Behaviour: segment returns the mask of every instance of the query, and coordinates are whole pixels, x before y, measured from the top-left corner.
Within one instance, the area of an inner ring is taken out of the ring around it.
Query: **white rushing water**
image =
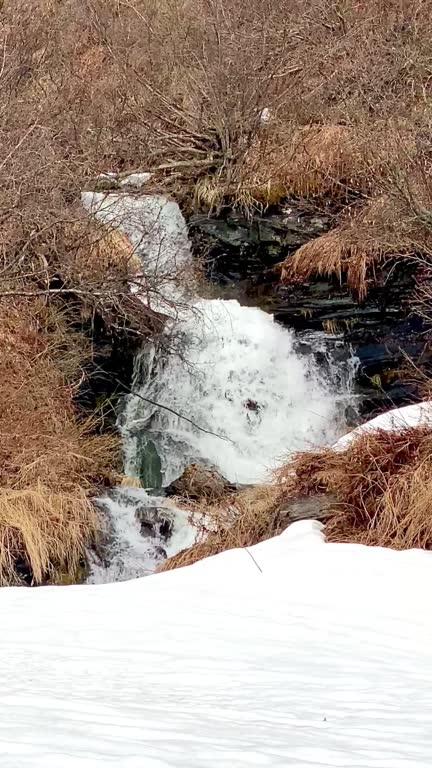
[[[256,483],[268,479],[270,471],[293,451],[331,443],[342,433],[344,408],[350,385],[350,365],[345,371],[320,368],[314,355],[323,345],[322,336],[308,342],[309,354],[299,351],[294,333],[276,323],[271,315],[233,300],[191,298],[190,286],[184,278],[185,270],[192,265],[186,225],[178,206],[160,196],[135,197],[122,194],[84,193],[82,202],[88,210],[103,221],[120,227],[128,236],[141,260],[153,307],[160,309],[163,305],[170,318],[167,328],[175,338],[175,347],[181,354],[167,354],[167,344],[160,341],[148,345],[137,358],[133,386],[135,394],[128,396],[120,421],[125,453],[125,473],[134,477],[148,475],[146,464],[156,462],[158,479],[149,484],[164,486],[179,476],[188,463],[197,462],[218,469],[228,480],[240,483]],[[107,503],[117,544],[117,562],[112,567],[111,576],[119,579],[151,571],[155,541],[143,543],[136,512],[136,492],[131,491],[128,498],[123,491]],[[177,529],[185,524],[184,513],[179,513]],[[180,546],[185,544],[177,535],[172,538]]]
[[[187,465],[195,461],[216,467],[230,482],[253,483],[266,480],[269,472],[292,451],[331,442],[340,434],[342,393],[316,364],[312,352],[307,356],[296,351],[294,334],[275,323],[272,316],[256,308],[241,306],[238,301],[196,300],[192,311],[182,322],[185,361],[176,356],[158,360],[154,350],[144,352],[137,365],[135,387],[140,395],[162,404],[193,421],[200,429],[173,413],[147,403],[135,396],[129,399],[123,423],[123,431],[127,453],[127,474],[136,474],[139,439],[136,431],[145,429],[156,447],[162,466],[162,485],[167,485],[180,474]]]
[[[104,513],[109,516],[110,542],[105,561],[103,557],[90,553],[90,576],[87,583],[108,583],[133,579],[151,574],[164,559],[193,544],[196,537],[196,531],[189,523],[186,511],[179,509],[167,498],[148,495],[144,489],[127,487],[115,488],[110,496],[97,500]]]

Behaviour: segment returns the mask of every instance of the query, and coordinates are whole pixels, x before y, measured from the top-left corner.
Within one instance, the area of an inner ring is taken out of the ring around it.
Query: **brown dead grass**
[[[80,285],[85,281],[92,284],[99,283],[103,280],[126,279],[142,270],[141,262],[127,236],[119,229],[82,218],[70,224],[65,225],[59,267],[62,277],[73,282],[73,284]]]
[[[76,489],[71,493],[55,491],[38,483],[31,487],[20,490],[0,487],[0,586],[20,583],[20,571],[31,575],[33,583],[40,584],[46,581],[58,581],[60,576],[67,574],[74,580],[85,562],[86,547],[91,545],[95,539],[99,530],[99,522],[95,509],[82,490]]]
[[[362,190],[366,192],[369,187],[367,175],[369,153],[365,134],[361,134],[351,126],[343,125],[313,125],[287,130],[286,126],[266,129],[266,135],[255,142],[245,155],[241,169],[242,177],[234,195],[238,198],[249,196],[251,201],[265,205],[273,205],[290,196],[309,198],[322,198],[326,195],[333,200],[347,198],[352,190]]]
[[[300,453],[279,472],[279,482],[287,496],[325,494],[331,494],[332,501],[329,507],[329,519],[325,528],[326,537],[330,541],[349,541],[398,549],[418,548],[432,549],[432,430],[428,427],[407,428],[397,432],[378,430],[361,434],[344,451],[326,450]]]
[[[381,195],[361,205],[357,205],[345,212],[337,227],[302,246],[284,261],[281,276],[282,282],[289,283],[308,280],[315,275],[334,277],[341,282],[345,281],[348,288],[361,300],[366,297],[369,287],[376,285],[376,271],[388,260],[412,257],[421,242],[425,249],[430,247],[430,234],[424,230],[416,217],[406,211],[400,201],[393,199],[386,195]]]
[[[199,504],[191,514],[191,521],[198,529],[198,540],[196,544],[170,558],[159,567],[159,571],[170,570],[192,564],[200,560],[230,549],[247,547],[276,535],[282,531],[284,526],[279,514],[281,491],[277,486],[255,486],[247,489],[226,499],[224,503],[214,504]]]
[[[37,585],[65,574],[70,581],[76,580],[79,568],[85,564],[85,549],[95,541],[98,525],[97,516],[89,498],[96,488],[117,481],[118,437],[112,434],[96,435],[93,421],[79,419],[72,403],[75,383],[80,376],[84,345],[69,329],[65,332],[64,319],[40,300],[7,302],[3,299],[0,303],[0,337],[2,352],[0,359],[0,584],[20,583],[23,576]]]
[[[320,508],[320,514],[325,510],[325,534],[328,541],[357,543],[401,549],[417,548],[432,549],[432,429],[428,427],[408,427],[396,432],[378,430],[361,434],[343,451],[327,449],[299,453],[276,473],[274,485],[253,487],[237,494],[216,505],[196,504],[191,514],[191,521],[199,531],[197,544],[166,560],[158,570],[163,571],[185,566],[230,549],[251,546],[281,533],[287,525],[287,518],[283,511],[299,499],[312,498],[326,501]]]

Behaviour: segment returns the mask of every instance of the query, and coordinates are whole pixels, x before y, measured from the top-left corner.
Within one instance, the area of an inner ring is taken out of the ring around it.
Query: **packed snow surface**
[[[381,414],[374,418],[366,422],[342,437],[337,441],[334,447],[340,449],[344,449],[355,439],[365,433],[377,430],[394,431],[401,430],[408,427],[430,426],[432,423],[432,401],[426,401],[399,408],[396,408]]]
[[[324,544],[319,523],[299,522],[280,536],[248,550],[233,550],[184,569],[129,582],[106,585],[29,589],[9,588],[0,591],[3,622],[0,638],[0,763],[3,768],[240,768],[260,766],[307,768],[430,768],[432,757],[432,617],[428,597],[432,574],[432,554],[418,551],[399,552],[344,544]]]

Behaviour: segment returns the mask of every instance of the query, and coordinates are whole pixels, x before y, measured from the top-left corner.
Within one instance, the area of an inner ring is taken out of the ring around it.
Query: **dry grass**
[[[64,231],[59,268],[62,278],[76,285],[100,285],[102,281],[125,280],[142,271],[142,264],[129,240],[121,230],[83,218],[66,225]]]
[[[4,300],[0,304],[0,333],[2,349],[0,366],[0,584],[19,583],[22,578],[37,584],[58,578],[60,574],[72,581],[76,579],[80,567],[84,565],[86,547],[94,542],[97,531],[97,518],[89,497],[97,487],[116,482],[119,453],[118,437],[113,434],[96,435],[94,420],[80,420],[72,404],[75,384],[80,375],[85,347],[64,324],[64,318],[39,300],[13,302]]]
[[[352,541],[364,544],[403,549],[416,547],[426,549],[432,549],[432,430],[428,427],[407,428],[397,432],[379,430],[362,434],[343,451],[324,450],[299,454],[279,472],[279,482],[287,496],[326,494],[331,494],[332,501],[329,507],[329,518],[325,530],[328,541]]]
[[[361,300],[366,297],[369,287],[377,284],[376,272],[388,261],[392,261],[396,258],[412,258],[421,243],[424,249],[429,248],[430,234],[426,231],[417,218],[404,209],[400,201],[381,195],[362,205],[358,205],[344,213],[337,227],[300,247],[296,252],[285,260],[282,269],[281,280],[286,283],[308,280],[315,275],[334,277],[341,282],[345,281],[348,288]]]
[[[365,133],[361,134],[351,126],[343,125],[311,125],[302,127],[275,126],[266,129],[264,137],[258,137],[244,157],[240,171],[241,178],[236,189],[231,190],[231,196],[246,202],[249,195],[250,202],[266,206],[273,205],[290,196],[321,199],[326,196],[332,200],[347,199],[353,190],[369,191],[367,172],[369,165],[369,151]]]
[[[92,544],[99,530],[99,521],[93,506],[86,496],[83,490],[75,489],[73,493],[57,492],[36,482],[32,487],[19,490],[0,488],[0,586],[20,583],[23,574],[31,575],[32,583],[41,584],[47,581],[57,581],[67,574],[72,582],[76,579],[85,562],[86,554],[86,547]]]
[[[227,550],[242,547],[247,547],[281,533],[289,522],[284,510],[294,508],[296,502],[309,497],[315,500],[318,517],[326,517],[325,532],[328,541],[357,543],[401,549],[415,548],[432,549],[432,429],[428,427],[408,427],[396,432],[380,430],[363,433],[343,451],[328,449],[299,453],[276,473],[274,485],[253,487],[232,496],[219,504],[196,504],[190,519],[200,532],[196,544],[167,560],[159,569],[163,571],[185,566]]]
[[[196,544],[170,558],[160,566],[159,571],[169,570],[185,566],[229,549],[247,547],[276,535],[282,531],[285,526],[279,514],[281,491],[277,486],[256,486],[233,495],[222,503],[212,505],[200,503],[192,514],[191,522],[199,529],[198,540]]]

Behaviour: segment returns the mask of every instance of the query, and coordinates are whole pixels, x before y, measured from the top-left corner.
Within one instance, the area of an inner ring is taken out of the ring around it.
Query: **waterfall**
[[[183,339],[183,356],[161,356],[154,344],[143,351],[137,360],[134,387],[141,396],[169,407],[170,411],[154,406],[135,396],[130,397],[122,422],[128,474],[140,474],[140,447],[150,440],[159,456],[161,468],[161,485],[168,485],[190,462],[199,462],[215,468],[231,481],[241,483],[254,483],[268,480],[268,473],[292,451],[331,442],[339,436],[343,414],[344,385],[324,373],[315,360],[312,340],[308,356],[297,351],[294,333],[274,323],[272,316],[256,308],[242,306],[235,300],[201,300],[194,301],[190,313],[180,322]],[[315,343],[317,350],[322,345],[319,339]]]
[[[188,463],[198,462],[216,469],[230,481],[241,483],[265,482],[272,469],[293,451],[331,443],[342,433],[345,408],[351,388],[353,363],[319,366],[316,354],[326,355],[323,333],[302,340],[301,349],[295,333],[275,323],[272,316],[257,308],[243,306],[236,300],[205,299],[193,294],[193,285],[183,276],[192,263],[186,225],[178,206],[159,196],[132,197],[128,195],[84,193],[82,202],[88,210],[103,221],[119,226],[129,237],[141,260],[146,279],[153,289],[153,306],[162,307],[169,318],[168,328],[175,337],[176,354],[172,353],[166,339],[148,343],[136,358],[132,395],[127,398],[119,423],[123,439],[126,475],[142,478],[146,486],[163,487],[179,476]],[[111,520],[120,566],[113,565],[112,578],[125,578],[151,572],[155,559],[155,548],[161,550],[160,540],[142,541],[138,510],[139,505],[171,515],[171,544],[162,542],[170,554],[193,539],[183,512],[172,507],[166,499],[156,499],[141,491],[121,489],[105,505]]]

